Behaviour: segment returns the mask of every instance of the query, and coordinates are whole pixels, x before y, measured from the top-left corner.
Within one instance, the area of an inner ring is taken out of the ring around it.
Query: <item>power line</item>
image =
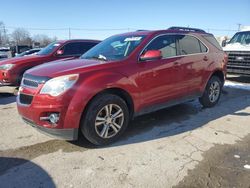
[[[6,26],[6,28],[10,29],[14,29],[23,28],[29,30],[63,30],[67,31],[71,30],[75,30],[90,31],[120,31],[118,30],[122,31],[127,30],[125,31],[132,30],[134,29],[132,28],[70,28],[72,27],[68,28],[41,28],[25,27],[18,27],[10,26]],[[134,30],[136,30],[135,28]]]
[[[85,31],[128,31],[139,30],[136,28],[76,28],[72,27],[66,28],[42,28],[26,27],[21,27],[9,26],[5,26],[5,28],[10,29],[14,29],[23,28],[29,30],[52,30],[59,31],[57,30],[70,31],[74,30]],[[234,29],[227,29],[207,28],[208,31],[224,31],[229,32],[227,31],[235,32],[239,30]]]
[[[209,28],[206,30],[211,31],[228,31],[235,32],[239,30],[227,29],[219,29]]]

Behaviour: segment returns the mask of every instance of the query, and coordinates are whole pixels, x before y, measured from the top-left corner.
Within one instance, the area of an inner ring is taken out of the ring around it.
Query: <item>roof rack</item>
[[[196,28],[184,27],[182,27],[174,26],[167,29],[172,30],[186,31],[195,32],[206,33],[204,30]]]
[[[140,29],[135,31],[138,32],[148,31],[150,30],[146,30]]]

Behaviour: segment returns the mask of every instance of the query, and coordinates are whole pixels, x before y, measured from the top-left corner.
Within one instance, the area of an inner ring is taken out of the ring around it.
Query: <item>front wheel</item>
[[[129,113],[128,108],[124,100],[118,96],[110,94],[103,94],[93,99],[87,109],[83,117],[81,125],[81,130],[84,136],[92,143],[96,145],[104,145],[109,144],[113,142],[124,132],[128,125],[129,121]]]
[[[221,94],[222,88],[222,83],[220,79],[216,76],[212,76],[208,82],[204,92],[202,96],[202,97],[199,98],[200,103],[205,107],[212,107],[218,103]]]

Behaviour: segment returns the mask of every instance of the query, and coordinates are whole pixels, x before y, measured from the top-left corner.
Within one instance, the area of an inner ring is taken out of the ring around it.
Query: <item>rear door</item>
[[[185,91],[186,96],[188,94],[192,95],[196,93],[197,92],[199,92],[202,81],[203,76],[203,72],[207,64],[206,64],[209,60],[207,54],[208,49],[197,37],[189,35],[179,35],[178,38],[178,49],[179,56],[183,57],[179,60],[180,66],[180,71],[182,76],[182,80],[180,83],[180,88],[184,91]]]

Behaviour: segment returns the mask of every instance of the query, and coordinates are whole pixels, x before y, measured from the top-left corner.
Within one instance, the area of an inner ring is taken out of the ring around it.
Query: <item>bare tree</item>
[[[22,28],[18,28],[14,30],[11,35],[13,40],[16,44],[17,45],[32,45],[32,39],[31,39],[29,31],[25,30],[27,29]]]
[[[42,48],[43,47],[46,46],[50,43],[56,40],[56,38],[51,38],[46,35],[42,34],[37,34],[39,35],[36,35],[32,37],[34,42],[38,42]]]
[[[7,31],[3,22],[0,21],[0,46],[4,46],[8,44],[9,42],[9,38],[7,34]]]

